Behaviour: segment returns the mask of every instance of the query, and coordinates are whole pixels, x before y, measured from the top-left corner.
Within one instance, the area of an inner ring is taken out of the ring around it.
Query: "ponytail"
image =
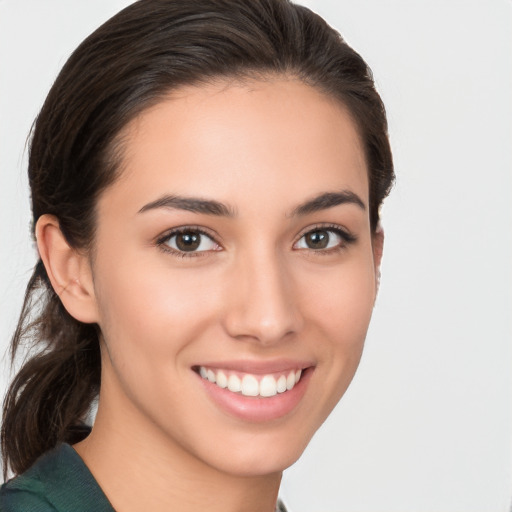
[[[29,468],[39,456],[61,442],[75,443],[85,438],[90,430],[83,422],[99,390],[100,376],[100,356],[97,327],[79,322],[69,315],[51,286],[41,259],[36,266],[27,288],[19,321],[11,343],[11,363],[24,345],[31,339],[36,340],[41,350],[24,363],[9,388],[4,401],[1,440],[4,480],[10,468],[17,475]],[[37,310],[35,319],[33,310]]]

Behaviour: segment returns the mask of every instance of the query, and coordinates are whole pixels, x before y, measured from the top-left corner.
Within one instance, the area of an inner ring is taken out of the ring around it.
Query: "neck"
[[[126,417],[127,410],[123,410],[124,421],[120,423],[113,407],[103,409],[100,396],[100,404],[94,427],[89,437],[74,447],[90,470],[117,512],[133,512],[143,510],[161,511],[178,510],[185,512],[204,510],[211,512],[274,512],[282,473],[278,472],[266,475],[244,476],[229,474],[211,466],[200,460],[184,447],[172,442],[151,424],[144,425],[135,418]]]

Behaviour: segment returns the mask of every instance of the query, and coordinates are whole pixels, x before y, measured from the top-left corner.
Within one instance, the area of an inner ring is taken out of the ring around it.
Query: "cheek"
[[[200,293],[204,288],[203,277],[200,272],[195,274],[171,271],[163,264],[145,264],[140,255],[132,261],[127,257],[119,265],[106,263],[96,269],[97,296],[101,319],[100,326],[104,342],[102,389],[110,398],[115,397],[119,407],[129,411],[138,410],[136,417],[140,419],[140,412],[146,418],[160,418],[154,423],[171,430],[170,418],[161,412],[170,409],[187,411],[187,404],[190,400],[187,385],[190,378],[190,355],[195,343],[215,316],[214,310],[218,302],[212,294]],[[181,423],[172,426],[173,431],[179,431]]]
[[[340,265],[337,269],[328,272],[311,282],[303,284],[303,288],[308,290],[302,294],[306,301],[305,310],[315,317],[315,324],[323,328],[330,340],[337,340],[332,348],[361,344],[364,339],[372,313],[376,290],[376,284],[372,257],[366,257],[353,260],[345,265]]]
[[[212,290],[205,290],[205,279],[201,272],[189,272],[171,271],[162,264],[145,264],[142,258],[135,258],[135,262],[126,259],[120,264],[106,263],[96,269],[96,293],[101,317],[100,326],[112,357],[118,354],[122,348],[123,359],[136,355],[139,361],[146,360],[160,360],[163,355],[175,354],[180,351],[203,330],[213,315],[218,302]]]
[[[369,257],[360,259],[344,266],[322,279],[318,280],[316,286],[309,286],[307,304],[303,309],[309,311],[310,323],[316,330],[312,337],[318,336],[318,343],[321,347],[322,357],[321,361],[322,371],[317,373],[324,379],[324,388],[332,390],[332,394],[325,397],[325,402],[319,406],[324,408],[324,415],[328,414],[344,393],[351,381],[359,363],[373,309],[376,287],[373,259]]]

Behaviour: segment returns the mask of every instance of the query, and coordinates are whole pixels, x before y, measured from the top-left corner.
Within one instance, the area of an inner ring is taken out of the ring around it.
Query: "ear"
[[[382,227],[380,223],[379,223],[373,236],[372,243],[374,264],[376,283],[376,295],[379,289],[380,281],[380,267],[382,259],[384,242],[384,232]]]
[[[36,226],[36,235],[38,250],[53,288],[67,311],[77,320],[86,323],[96,323],[98,319],[97,308],[92,276],[89,260],[85,254],[70,246],[62,233],[58,219],[54,215],[44,214],[38,220]]]

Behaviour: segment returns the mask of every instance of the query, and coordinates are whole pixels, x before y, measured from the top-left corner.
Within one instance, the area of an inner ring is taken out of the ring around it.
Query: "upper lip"
[[[231,370],[243,373],[258,374],[266,374],[283,372],[300,369],[304,369],[315,365],[312,361],[292,359],[277,359],[268,361],[244,360],[214,361],[202,363],[194,366],[198,367],[202,366],[206,368]]]

